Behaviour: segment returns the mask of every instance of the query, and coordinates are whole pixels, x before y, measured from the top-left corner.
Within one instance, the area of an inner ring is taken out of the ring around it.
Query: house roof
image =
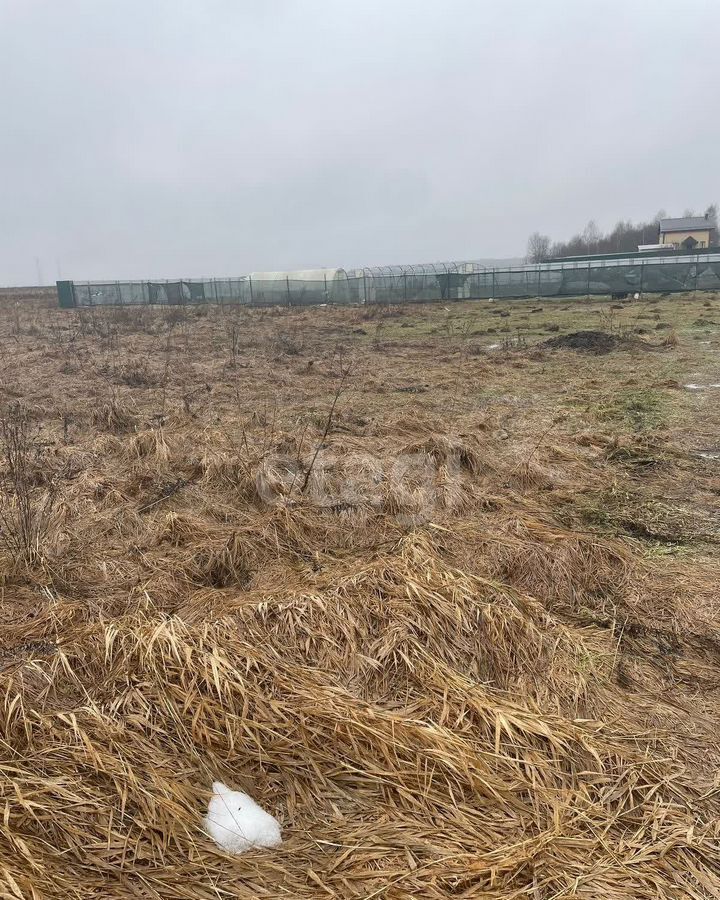
[[[693,216],[691,217],[669,218],[661,220],[659,227],[660,233],[680,231],[687,231],[711,229],[714,227],[712,222],[703,216]]]

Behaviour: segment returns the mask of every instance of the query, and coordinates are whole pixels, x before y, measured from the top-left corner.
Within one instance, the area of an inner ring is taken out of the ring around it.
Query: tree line
[[[583,230],[564,242],[553,242],[550,237],[535,231],[528,239],[526,258],[528,262],[539,262],[560,257],[608,253],[636,252],[639,245],[658,243],[659,221],[667,217],[665,210],[660,210],[652,220],[644,222],[634,223],[620,219],[610,233],[602,233],[594,220],[590,220]],[[718,207],[713,202],[703,213],[713,224],[717,230]],[[691,210],[685,210],[682,216],[692,216],[696,214]]]

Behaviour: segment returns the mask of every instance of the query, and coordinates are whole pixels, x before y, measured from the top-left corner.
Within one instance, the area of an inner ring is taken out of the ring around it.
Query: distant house
[[[713,221],[703,216],[662,219],[659,224],[659,245],[671,245],[677,249],[682,249],[690,251],[708,247],[716,243],[716,229]]]

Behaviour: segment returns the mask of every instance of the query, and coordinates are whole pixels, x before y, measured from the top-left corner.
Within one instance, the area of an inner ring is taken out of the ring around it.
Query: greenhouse
[[[606,255],[552,260],[544,263],[492,268],[472,261],[373,267],[351,270],[328,268],[293,271],[259,272],[233,278],[90,282],[58,281],[59,306],[66,308],[105,305],[177,305],[209,303],[261,306],[279,305],[290,306],[362,304],[388,304],[475,299],[606,295],[655,292],[720,291],[720,249],[711,248],[693,255],[682,253]]]
[[[345,304],[359,301],[357,295],[351,299],[348,276],[344,269],[338,268],[316,269],[282,272],[253,272],[245,278],[242,302],[247,302],[257,305],[290,305],[294,306],[332,304]]]

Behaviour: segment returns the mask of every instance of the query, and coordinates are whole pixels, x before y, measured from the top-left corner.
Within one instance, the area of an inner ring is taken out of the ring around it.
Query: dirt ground
[[[0,528],[0,686],[2,690],[0,876],[3,897],[502,897],[667,898],[720,896],[720,758],[718,751],[720,612],[720,295],[656,295],[625,303],[602,299],[466,302],[385,308],[238,309],[217,307],[59,310],[51,294],[22,296],[0,295],[0,397],[3,494]],[[217,778],[247,790],[283,823],[284,846],[232,859],[217,851],[201,830],[211,782]]]

